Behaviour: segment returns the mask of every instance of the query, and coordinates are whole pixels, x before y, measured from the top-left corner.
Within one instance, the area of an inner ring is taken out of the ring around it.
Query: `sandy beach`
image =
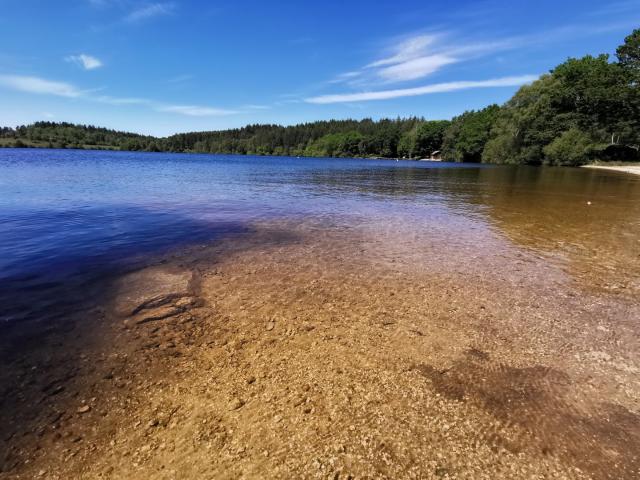
[[[583,168],[589,168],[606,170],[633,174],[640,175],[640,165],[620,166],[593,165],[584,165]]]

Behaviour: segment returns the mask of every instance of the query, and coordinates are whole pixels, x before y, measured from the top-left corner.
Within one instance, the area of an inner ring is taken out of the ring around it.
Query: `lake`
[[[120,268],[147,255],[250,230],[255,222],[280,219],[317,219],[338,228],[363,224],[384,230],[391,222],[415,233],[429,227],[432,235],[439,231],[452,235],[447,242],[452,246],[478,242],[474,247],[485,250],[489,241],[478,232],[497,234],[517,245],[536,250],[595,283],[636,290],[640,232],[640,177],[592,170],[377,160],[297,158],[59,150],[1,149],[0,154],[0,272],[3,305],[16,304],[16,308],[5,308],[1,316],[6,321],[33,313],[23,303],[33,304],[34,294],[46,295],[57,282],[84,282],[90,277]],[[417,245],[406,244],[407,253]],[[26,293],[28,300],[15,302]]]
[[[353,159],[297,158],[59,150],[0,149],[0,412],[0,478],[33,478],[43,471],[57,478],[177,478],[176,467],[185,478],[268,477],[279,471],[304,479],[312,471],[357,471],[368,477],[402,478],[452,472],[460,478],[514,478],[634,479],[640,466],[639,364],[640,272],[640,176],[598,170]]]

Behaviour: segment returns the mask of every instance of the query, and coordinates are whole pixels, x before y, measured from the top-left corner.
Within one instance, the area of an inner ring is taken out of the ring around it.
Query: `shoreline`
[[[582,168],[598,169],[618,172],[637,175],[640,175],[640,164],[635,165],[624,166],[620,165],[611,166],[601,165],[583,165]]]
[[[280,155],[268,154],[208,152],[201,152],[190,150],[178,151],[158,150],[160,151],[142,150],[123,150],[117,147],[109,146],[71,147],[60,148],[41,145],[27,145],[18,147],[0,143],[0,152],[4,149],[11,149],[60,150],[135,153],[150,154],[179,154],[221,156],[290,158],[295,159],[320,159],[345,160],[380,160],[395,161],[445,163],[456,163],[470,165],[515,166],[524,166],[525,164],[518,165],[506,164],[475,162],[456,162],[443,159],[386,157],[376,156],[361,157],[357,156],[349,157],[334,156],[330,157],[323,157],[299,155]],[[586,168],[606,170],[632,174],[640,175],[640,164],[624,165],[604,165],[589,164],[585,165],[580,165],[579,168]],[[561,165],[554,167],[563,168],[574,168],[569,166]],[[530,166],[544,166],[543,165],[527,165]]]
[[[365,157],[359,156],[348,157],[334,156],[329,157],[317,156],[295,155],[282,155],[268,154],[246,153],[203,152],[188,150],[179,151],[161,150],[156,151],[148,150],[125,150],[112,146],[91,146],[91,148],[81,147],[67,147],[63,148],[57,147],[50,147],[42,145],[27,145],[20,147],[5,145],[0,143],[0,152],[4,149],[25,150],[49,150],[72,151],[87,151],[102,152],[104,151],[113,152],[149,154],[178,154],[220,156],[255,157],[274,158],[313,159],[358,160],[377,160],[400,161],[423,161],[446,162],[443,160],[433,160],[427,159],[390,157],[372,156]]]

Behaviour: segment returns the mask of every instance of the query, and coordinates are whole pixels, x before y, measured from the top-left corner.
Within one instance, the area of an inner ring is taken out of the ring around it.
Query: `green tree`
[[[416,141],[416,129],[412,129],[412,130],[404,133],[400,138],[398,142],[397,151],[398,156],[404,158],[413,158],[414,156]]]
[[[480,162],[485,145],[488,141],[490,132],[500,109],[498,105],[491,105],[479,111],[468,111],[459,116],[454,118],[444,134],[442,148],[443,158],[447,160],[458,162]]]
[[[626,38],[625,44],[619,48],[619,62],[610,62],[608,55],[588,56],[578,59],[570,58],[532,84],[523,87],[505,104],[497,118],[482,156],[483,161],[495,163],[511,163],[578,164],[587,162],[599,155],[603,159],[613,156],[619,156],[621,151],[630,151],[629,159],[636,157],[640,144],[640,93],[633,60],[637,55],[638,31]],[[568,141],[578,141],[573,150],[568,149]],[[562,153],[568,154],[566,159],[559,158]]]
[[[428,121],[419,125],[416,130],[415,144],[413,154],[412,156],[419,157],[431,157],[434,151],[441,150],[443,143],[445,133],[451,124],[451,122],[446,120],[439,121]]]
[[[640,73],[640,29],[635,29],[630,35],[625,38],[624,44],[618,47],[616,51],[618,61],[623,67],[632,69]]]
[[[583,165],[589,161],[593,153],[595,145],[592,139],[585,133],[575,128],[571,128],[557,137],[543,149],[547,163],[555,165],[565,165],[572,166]]]
[[[518,91],[502,108],[496,118],[488,141],[482,154],[482,161],[488,163],[540,164],[544,162],[544,155],[543,148],[555,139],[560,134],[575,124],[575,116],[570,112],[559,116],[553,94],[559,90],[559,79],[551,74],[543,76],[532,84],[521,87]]]

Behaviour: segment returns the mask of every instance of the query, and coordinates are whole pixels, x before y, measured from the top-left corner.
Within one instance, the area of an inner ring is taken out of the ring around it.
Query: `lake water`
[[[640,299],[640,176],[587,169],[521,167],[378,160],[293,158],[54,150],[0,149],[0,424],[0,478],[71,478],[174,478],[173,467],[193,478],[264,476],[291,464],[332,466],[314,473],[399,478],[438,476],[437,464],[457,478],[562,478],[635,479],[640,468],[639,361]]]
[[[489,239],[497,237],[519,248],[533,250],[564,267],[570,274],[600,288],[618,289],[633,295],[637,292],[640,255],[640,177],[585,169],[519,167],[381,160],[295,158],[58,150],[2,149],[0,153],[0,300],[4,307],[0,314],[4,322],[37,316],[65,297],[60,292],[80,289],[92,279],[118,270],[149,255],[160,254],[177,247],[210,242],[231,235],[249,235],[257,223],[283,220],[324,222],[328,228],[347,229],[355,225],[382,230],[405,231],[401,250],[408,253],[437,234],[453,248],[494,248]]]

